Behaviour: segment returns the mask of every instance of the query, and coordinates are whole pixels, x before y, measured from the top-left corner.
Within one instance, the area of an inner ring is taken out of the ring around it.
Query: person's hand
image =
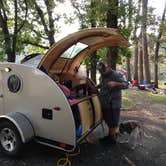
[[[110,81],[107,83],[110,88],[118,87],[117,86],[118,83],[114,81]]]
[[[99,89],[100,88],[100,84],[94,86],[96,87],[94,88]]]

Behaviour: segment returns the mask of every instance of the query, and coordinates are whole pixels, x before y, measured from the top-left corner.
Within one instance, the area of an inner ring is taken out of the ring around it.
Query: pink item
[[[68,100],[71,106],[72,105],[73,105],[77,103],[78,102],[77,99],[68,99]]]
[[[70,91],[66,86],[62,85],[60,85],[60,87],[64,93],[67,98],[71,97],[70,96]],[[68,100],[70,104],[71,105],[72,105],[77,103],[77,99],[68,99]]]
[[[132,80],[132,86],[138,86],[138,84],[137,80]]]
[[[70,95],[70,91],[66,86],[62,85],[60,85],[60,87],[66,96],[67,97],[71,96]]]

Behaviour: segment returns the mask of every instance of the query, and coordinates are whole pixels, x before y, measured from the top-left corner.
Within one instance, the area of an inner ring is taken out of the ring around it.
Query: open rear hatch
[[[60,81],[63,82],[70,80],[71,82],[71,89],[75,89],[74,88],[84,84],[83,82],[87,83],[89,80],[89,86],[94,86],[90,80],[86,78],[81,78],[77,77],[77,73],[81,64],[86,56],[90,56],[93,52],[100,48],[104,47],[121,46],[130,46],[129,42],[115,29],[109,28],[97,28],[93,29],[86,29],[72,34],[64,38],[58,42],[53,45],[48,51],[39,63],[38,68],[42,70],[47,73],[56,73],[60,77]],[[78,140],[86,135],[95,127],[101,122],[102,118],[102,113],[101,109],[100,100],[97,94],[90,93],[92,94],[87,94],[82,97],[78,99],[77,107],[79,112],[80,120],[80,124],[82,127],[80,135],[78,136]],[[75,117],[75,110],[72,111]],[[78,131],[78,125],[77,128]]]
[[[93,52],[100,48],[104,47],[121,46],[130,46],[129,42],[115,29],[109,28],[95,28],[93,29],[87,29],[71,34],[54,44],[48,51],[42,59],[38,66],[38,68],[44,68],[46,72],[51,73],[49,72],[56,73],[68,73],[75,74],[75,70],[79,68],[80,65],[85,58],[86,56],[90,56]]]

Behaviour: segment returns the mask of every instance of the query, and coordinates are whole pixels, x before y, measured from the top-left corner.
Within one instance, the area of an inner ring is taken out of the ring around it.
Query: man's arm
[[[129,85],[129,83],[128,82],[124,80],[122,76],[116,72],[112,73],[114,74],[114,81],[110,81],[107,83],[108,87],[113,88],[123,89],[127,89]]]
[[[95,85],[95,87],[96,89],[100,89],[101,88],[101,84],[99,84]]]
[[[128,88],[128,83],[126,81],[122,82],[109,81],[108,83],[108,87],[113,88],[126,89]]]

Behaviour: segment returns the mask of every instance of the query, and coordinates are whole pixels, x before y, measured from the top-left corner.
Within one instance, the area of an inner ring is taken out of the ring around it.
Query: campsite
[[[165,68],[166,60],[166,3],[162,0],[155,1],[141,0],[13,0],[0,1],[0,166],[7,166],[86,166],[146,166],[166,166],[166,147],[165,143],[166,137],[166,72]]]

